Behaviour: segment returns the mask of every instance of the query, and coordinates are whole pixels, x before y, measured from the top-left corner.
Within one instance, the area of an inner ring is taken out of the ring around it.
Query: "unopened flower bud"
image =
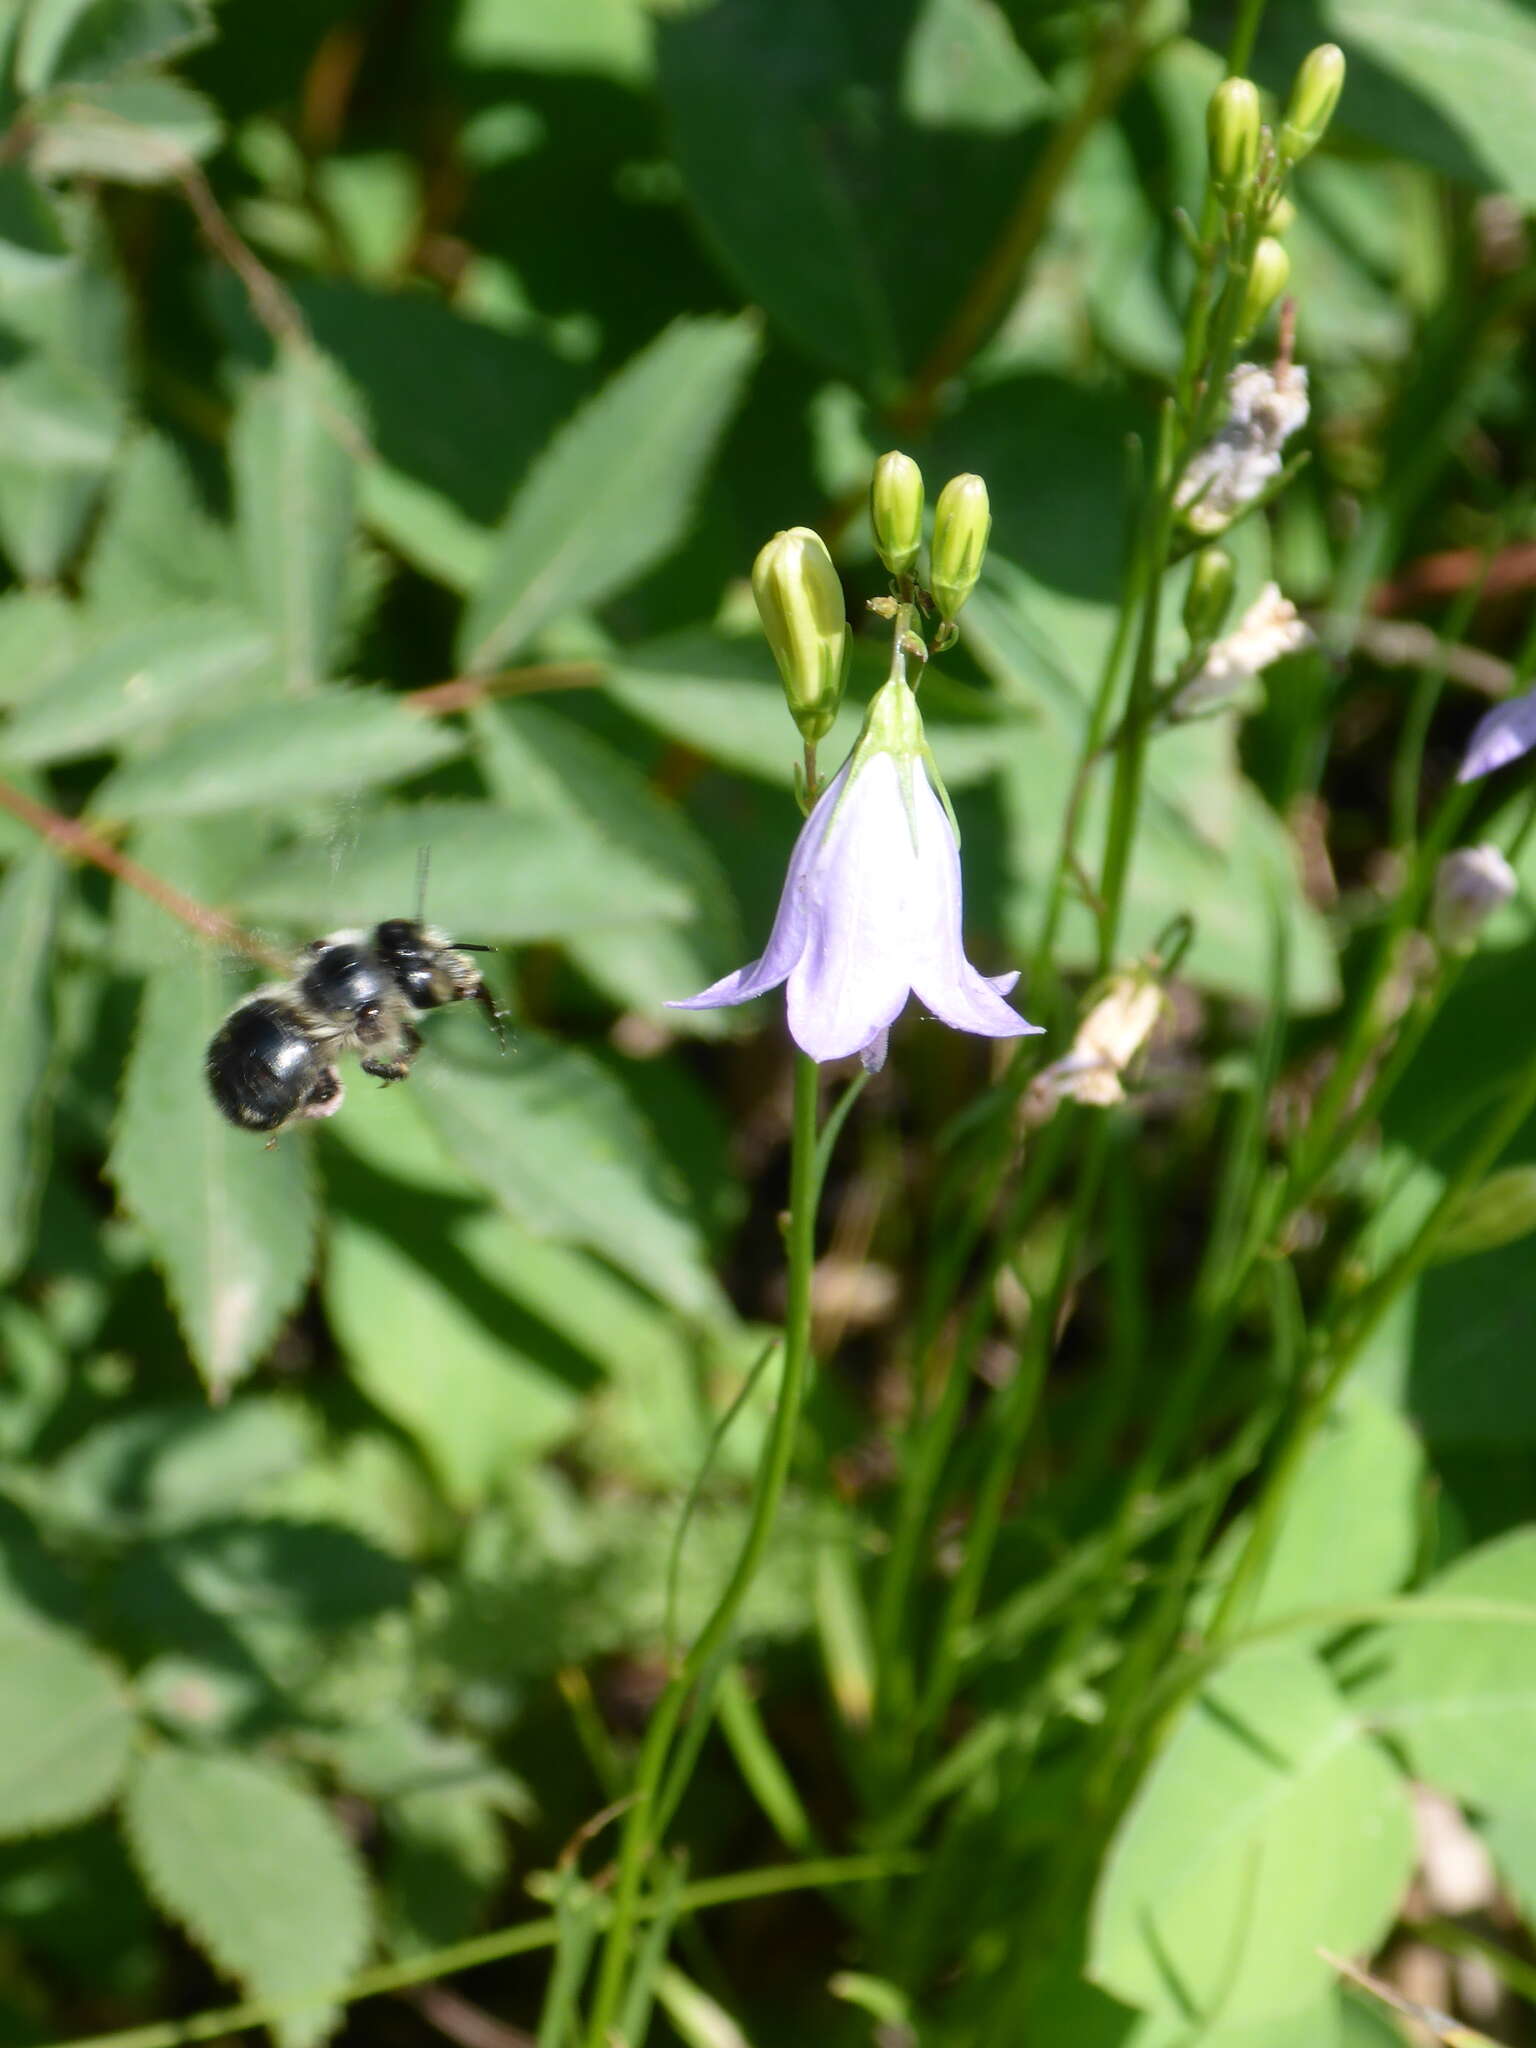
[[[1303,61],[1297,73],[1278,134],[1280,156],[1292,164],[1309,154],[1321,141],[1339,101],[1347,67],[1342,49],[1331,43],[1315,47]]]
[[[1435,1258],[1442,1262],[1497,1248],[1536,1232],[1536,1167],[1528,1163],[1494,1172],[1456,1206],[1435,1248]]]
[[[1257,89],[1248,79],[1232,77],[1224,80],[1214,93],[1208,107],[1208,134],[1211,177],[1223,202],[1231,208],[1242,205],[1257,177],[1261,134],[1260,105]]]
[[[761,622],[778,666],[789,707],[803,738],[813,743],[826,735],[834,721],[843,692],[850,642],[841,585],[823,539],[811,529],[798,527],[777,533],[760,551],[753,566],[752,586]]]
[[[1470,953],[1489,917],[1517,894],[1519,881],[1500,849],[1487,843],[1472,847],[1456,849],[1442,859],[1436,873],[1430,924],[1434,938],[1445,950],[1455,953]]]
[[[948,623],[956,617],[976,586],[984,560],[991,526],[988,491],[983,478],[966,472],[949,480],[937,500],[931,551],[931,590],[942,619]]]
[[[1258,327],[1285,289],[1290,277],[1290,259],[1282,243],[1270,234],[1259,239],[1253,253],[1239,324],[1239,336],[1244,339]]]
[[[1296,209],[1294,203],[1287,197],[1281,194],[1271,205],[1268,216],[1268,225],[1271,233],[1276,236],[1283,236],[1291,230],[1296,218]]]
[[[1183,621],[1191,643],[1195,647],[1205,646],[1216,638],[1225,622],[1234,590],[1235,572],[1231,556],[1221,547],[1207,546],[1195,557],[1183,609]]]
[[[883,563],[893,577],[905,577],[912,572],[921,545],[924,492],[922,473],[916,462],[900,451],[891,451],[880,458],[874,469],[871,488],[871,513],[877,549]]]

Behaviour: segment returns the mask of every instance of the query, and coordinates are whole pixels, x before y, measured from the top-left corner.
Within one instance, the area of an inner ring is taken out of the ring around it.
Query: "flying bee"
[[[456,1001],[473,1000],[482,1008],[505,1046],[502,1017],[470,953],[491,951],[491,947],[451,941],[443,932],[418,920],[394,919],[367,930],[341,930],[310,942],[295,959],[292,980],[258,989],[229,1012],[208,1046],[204,1070],[217,1108],[237,1127],[275,1134],[293,1121],[334,1115],[344,1096],[336,1061],[346,1053],[357,1052],[363,1071],[387,1083],[405,1079],[422,1044],[412,1016]]]

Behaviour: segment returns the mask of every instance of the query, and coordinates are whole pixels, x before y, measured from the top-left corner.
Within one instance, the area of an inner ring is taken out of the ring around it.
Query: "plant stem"
[[[673,1740],[693,1689],[728,1639],[769,1544],[791,1464],[810,1363],[811,1294],[816,1212],[818,1070],[814,1061],[796,1052],[787,1245],[788,1286],[782,1374],[776,1410],[756,1482],[749,1527],[730,1578],[704,1628],[669,1681],[645,1732],[618,1856],[612,1918],[606,1934],[586,2036],[590,2048],[608,2048],[609,2032],[620,2004],[646,1868],[656,1845],[654,1824],[657,1801]]]

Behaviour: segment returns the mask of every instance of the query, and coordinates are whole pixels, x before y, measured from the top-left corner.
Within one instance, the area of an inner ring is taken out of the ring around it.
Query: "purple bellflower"
[[[1464,783],[1481,777],[1519,758],[1536,746],[1536,688],[1497,704],[1480,719],[1474,729],[1458,773],[1458,781]]]
[[[763,957],[671,1007],[700,1010],[742,1003],[786,983],[789,1033],[802,1050],[819,1063],[858,1054],[871,1072],[883,1065],[889,1028],[912,993],[944,1024],[995,1039],[1040,1031],[1002,999],[1019,977],[984,978],[965,958],[962,936],[962,889],[958,837],[947,803],[929,778],[932,764],[914,694],[898,674],[871,701],[863,730],[847,761],[816,802],[793,851],[774,925]]]

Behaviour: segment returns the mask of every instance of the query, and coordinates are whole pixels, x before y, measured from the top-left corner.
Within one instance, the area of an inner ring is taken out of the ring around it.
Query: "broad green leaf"
[[[68,670],[80,649],[85,627],[78,607],[56,592],[48,590],[13,590],[0,597],[0,703],[7,707],[21,705],[52,687],[54,679]]]
[[[213,103],[176,79],[155,76],[131,78],[74,90],[51,98],[42,112],[33,151],[33,164],[44,178],[90,177],[131,184],[157,184],[176,177],[186,165],[212,153],[222,139],[222,124]]]
[[[492,791],[512,805],[543,813],[560,833],[592,832],[593,860],[608,868],[638,862],[644,871],[670,878],[695,907],[687,921],[658,920],[646,926],[620,919],[604,930],[568,934],[566,952],[589,979],[619,1002],[659,1015],[666,1000],[712,982],[743,958],[741,936],[728,885],[714,855],[679,810],[662,798],[618,752],[565,718],[538,705],[506,703],[486,709],[473,720],[481,764]],[[730,1028],[718,1013],[697,1013],[716,1018],[718,1031]]]
[[[463,0],[452,35],[455,58],[471,69],[547,71],[559,74],[593,74],[631,85],[643,84],[651,72],[650,15],[644,0]]]
[[[152,1896],[221,1969],[236,1979],[248,1996],[277,2005],[344,1981],[363,1963],[369,1943],[369,1915],[363,1868],[355,1850],[322,1803],[272,1767],[241,1756],[160,1747],[145,1757],[130,1779],[125,1816],[130,1850]],[[334,2016],[322,2007],[283,2013],[270,2024],[281,2048],[310,2048],[326,2036]]]
[[[290,345],[281,350],[275,369],[251,381],[243,394],[230,439],[236,494],[236,528],[252,605],[278,641],[282,673],[291,690],[305,689],[334,673],[353,520],[359,441],[349,401],[336,374],[324,360]]]
[[[9,291],[21,291],[55,277],[71,261],[69,246],[56,208],[39,185],[19,164],[0,166],[0,277]]]
[[[373,814],[336,845],[305,843],[261,865],[236,891],[236,901],[249,916],[308,932],[414,914],[419,854],[430,851],[427,909],[432,920],[464,939],[500,941],[555,939],[583,930],[685,922],[694,905],[673,879],[654,873],[634,859],[597,858],[591,823],[559,828],[536,812],[477,802],[431,802]]]
[[[190,1349],[211,1392],[221,1397],[253,1366],[289,1313],[308,1279],[313,1257],[315,1212],[305,1133],[290,1133],[274,1147],[226,1122],[213,1106],[201,1081],[206,1044],[238,993],[207,954],[151,976],[141,1003],[138,1030],[123,1086],[122,1104],[107,1169],[124,1204],[147,1234]]]
[[[5,964],[0,981],[0,1041],[7,1051],[0,1067],[0,1276],[12,1275],[30,1250],[47,1106],[43,1083],[49,1062],[52,1027],[51,981],[53,936],[65,871],[56,853],[35,846],[13,862],[0,881],[0,958]]]
[[[819,0],[721,0],[721,4],[670,13],[659,24],[660,79],[672,141],[694,207],[736,280],[808,354],[864,387],[889,392],[927,358],[998,241],[1041,140],[1046,99],[998,10],[961,0],[926,0],[904,12],[900,34],[883,0],[848,0],[832,9]]]
[[[208,37],[209,19],[204,0],[30,0],[16,57],[17,83],[29,95],[56,81],[90,81],[107,79],[127,67],[177,55]]]
[[[1536,1747],[1528,1740],[1536,1705],[1536,1527],[1519,1527],[1465,1555],[1429,1581],[1416,1596],[1425,1618],[1394,1622],[1366,1637],[1353,1656],[1362,1674],[1350,1697],[1358,1710],[1402,1745],[1416,1773],[1456,1798],[1493,1811],[1519,1814],[1536,1826]]]
[[[86,1532],[160,1536],[226,1514],[298,1468],[312,1446],[302,1410],[274,1399],[252,1396],[216,1409],[194,1402],[147,1406],[99,1424],[77,1440],[49,1471],[46,1512]]]
[[[759,351],[756,325],[746,316],[736,319],[679,319],[630,362],[562,427],[530,471],[502,523],[488,568],[467,608],[458,644],[465,668],[490,670],[514,655],[549,621],[612,596],[668,555],[684,535],[705,475]]]
[[[413,1792],[388,1802],[383,1817],[388,1848],[384,1871],[385,1904],[390,1950],[399,1956],[421,1953],[469,1937],[480,1923],[507,1874],[510,1861],[505,1821],[491,1802],[474,1791]]]
[[[54,1627],[22,1621],[9,1607],[0,1621],[0,1838],[26,1834],[77,1822],[108,1802],[122,1781],[135,1735],[135,1722],[123,1678],[81,1640]]]
[[[1401,1417],[1371,1395],[1359,1394],[1335,1408],[1287,1493],[1284,1515],[1266,1561],[1259,1568],[1242,1619],[1242,1628],[1264,1625],[1307,1610],[1374,1599],[1395,1593],[1410,1575],[1419,1547],[1419,1510],[1424,1460],[1416,1436]],[[1238,1520],[1219,1549],[1209,1595],[1214,1602],[1251,1529],[1249,1516]]]
[[[271,638],[263,629],[231,612],[207,608],[192,612],[168,612],[152,623],[132,626],[92,642],[72,664],[55,673],[45,694],[33,694],[4,732],[5,757],[14,762],[46,763],[104,750],[140,728],[168,722],[218,700],[223,693],[255,672],[272,654]]]
[[[519,1029],[504,1059],[477,1036],[417,1067],[413,1076],[429,1125],[471,1178],[493,1195],[513,1220],[532,1235],[584,1246],[600,1253],[658,1297],[701,1319],[718,1318],[725,1310],[698,1227],[686,1210],[678,1182],[660,1147],[619,1084],[586,1053]]]
[[[326,1262],[325,1295],[328,1316],[355,1379],[377,1406],[418,1443],[451,1501],[465,1509],[481,1503],[517,1464],[539,1457],[569,1434],[577,1416],[578,1393],[540,1359],[538,1326],[530,1324],[504,1295],[473,1284],[456,1245],[456,1259],[436,1265],[428,1247],[418,1260],[390,1238],[344,1216],[333,1225]],[[467,1231],[506,1230],[499,1217],[483,1216]]]
[[[1093,1913],[1090,1967],[1094,1979],[1115,1994],[1198,2032],[1202,2022],[1265,2023],[1302,2013],[1322,1995],[1333,1977],[1318,1948],[1348,1953],[1371,1951],[1390,1925],[1414,1864],[1414,1843],[1405,1785],[1314,1658],[1289,1645],[1240,1653],[1188,1705],[1121,1823],[1102,1873]]]
[[[409,778],[462,751],[463,740],[441,723],[414,714],[397,698],[383,692],[330,686],[303,699],[248,707],[199,724],[170,738],[156,751],[127,760],[98,789],[93,804],[99,815],[112,819],[204,817],[262,805],[293,805]]]
[[[213,601],[232,607],[242,593],[231,530],[215,522],[203,504],[186,461],[171,440],[143,431],[134,436],[115,463],[104,507],[84,571],[90,622],[139,626],[168,607]]]
[[[114,456],[122,417],[116,397],[92,370],[34,353],[0,372],[0,539],[18,572],[30,582],[55,579],[72,557]]]

